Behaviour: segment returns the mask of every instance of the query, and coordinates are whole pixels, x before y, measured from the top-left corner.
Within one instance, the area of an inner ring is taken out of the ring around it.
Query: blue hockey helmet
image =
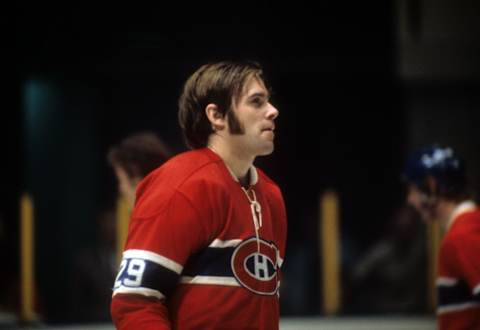
[[[439,194],[449,195],[461,193],[465,190],[466,180],[465,164],[463,160],[459,158],[452,148],[448,147],[442,147],[438,145],[432,145],[414,151],[408,158],[404,168],[403,177],[405,181],[415,184],[420,189],[425,190],[425,182],[427,177],[430,176],[436,180]]]

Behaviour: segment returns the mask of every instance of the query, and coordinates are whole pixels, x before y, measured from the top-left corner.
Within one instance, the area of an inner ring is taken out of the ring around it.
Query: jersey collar
[[[258,174],[255,166],[251,165],[249,169],[249,186],[254,186],[258,181]],[[212,152],[217,158],[221,160],[223,164],[226,168],[230,174],[234,181],[239,182],[239,179],[238,179],[230,168],[216,152],[211,147],[207,147],[206,149]]]

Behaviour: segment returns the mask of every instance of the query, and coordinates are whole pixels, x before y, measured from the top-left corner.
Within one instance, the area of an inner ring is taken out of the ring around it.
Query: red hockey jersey
[[[278,329],[280,268],[284,257],[286,238],[286,214],[282,195],[279,189],[266,175],[252,167],[250,171],[250,188],[246,191],[235,179],[219,156],[208,148],[183,153],[173,158],[145,178],[137,188],[137,199],[130,223],[128,236],[119,272],[115,282],[111,308],[113,321],[118,329]]]
[[[471,202],[462,203],[455,211],[450,227],[442,243],[439,258],[439,275],[437,279],[438,299],[438,307],[437,311],[440,330],[480,330],[480,210]]]

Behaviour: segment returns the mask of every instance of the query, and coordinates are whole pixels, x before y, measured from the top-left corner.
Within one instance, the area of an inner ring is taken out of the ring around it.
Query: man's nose
[[[268,118],[273,120],[278,117],[279,113],[278,109],[274,107],[271,103],[268,103],[269,108],[268,111],[267,116]]]

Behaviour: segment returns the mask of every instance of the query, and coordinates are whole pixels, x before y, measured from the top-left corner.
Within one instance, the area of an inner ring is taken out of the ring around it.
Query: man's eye
[[[263,100],[259,98],[254,98],[253,100],[252,98],[252,103],[255,105],[259,106],[263,104]]]

